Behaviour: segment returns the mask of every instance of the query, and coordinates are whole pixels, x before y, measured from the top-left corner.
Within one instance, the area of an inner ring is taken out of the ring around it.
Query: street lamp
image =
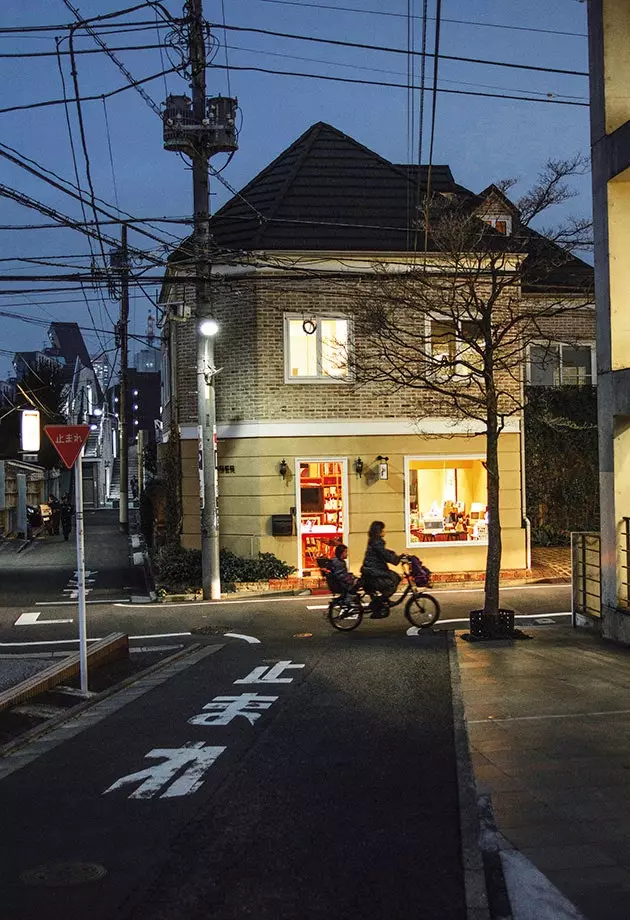
[[[204,599],[218,600],[221,596],[219,538],[216,413],[214,379],[218,372],[214,360],[214,338],[220,330],[217,321],[210,317],[201,318],[198,324],[197,346],[198,358],[197,366],[198,386],[198,455],[200,494],[200,519],[201,541],[202,587]]]

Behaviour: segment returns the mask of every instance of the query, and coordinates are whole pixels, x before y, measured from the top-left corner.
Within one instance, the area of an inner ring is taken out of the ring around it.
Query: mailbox
[[[272,528],[272,536],[293,536],[293,518],[291,514],[279,514],[271,516]]]

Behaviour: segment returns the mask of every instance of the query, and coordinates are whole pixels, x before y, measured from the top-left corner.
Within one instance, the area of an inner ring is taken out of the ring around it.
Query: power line
[[[347,12],[374,15],[385,17],[405,18],[407,14],[362,8],[345,7],[313,2],[297,2],[297,0],[259,0],[262,2],[299,7],[325,9],[337,12]],[[587,34],[568,31],[554,30],[494,23],[487,23],[478,21],[447,18],[442,17],[442,22],[469,25],[481,27],[557,35],[583,38],[587,38]],[[426,17],[430,20],[435,17]]]
[[[405,73],[401,70],[392,70],[384,68],[372,67],[330,60],[263,50],[231,44],[227,46],[231,50],[243,52],[250,54],[261,55],[305,62],[323,64],[327,66],[401,76]],[[566,99],[587,99],[584,95],[579,96],[566,93],[551,93],[547,91],[526,90],[518,88],[501,86],[474,81],[451,80],[442,78],[442,83],[460,86],[475,86],[485,89],[494,89],[506,92],[525,92],[529,94],[549,98],[556,96]],[[421,77],[420,91],[422,90],[423,82]],[[426,57],[423,61],[423,66],[426,66]]]
[[[110,91],[96,95],[92,95],[81,97],[80,102],[96,101],[114,96],[133,88],[141,84],[147,83],[179,70],[179,64],[169,68],[133,82],[133,84],[128,84]],[[0,114],[4,114],[16,111],[24,111],[39,108],[60,105],[64,104],[64,99],[56,99],[5,107],[0,110]],[[67,99],[68,102],[73,103],[77,101],[76,99]]]
[[[386,53],[407,54],[407,49],[330,39],[258,28],[226,25],[212,22],[211,27],[240,32],[249,32],[301,41],[311,42],[365,50],[372,50]],[[588,72],[545,67],[492,60],[440,54],[441,59],[468,63],[472,63],[541,72],[588,77]],[[422,57],[422,52],[414,51],[412,55]],[[429,56],[434,56],[429,52]]]
[[[150,108],[161,118],[161,111],[157,105],[134,78],[125,66],[107,46],[100,36],[89,25],[83,24],[83,26],[94,39],[105,54],[113,61],[129,82],[129,85],[135,89]],[[81,17],[79,12],[70,2],[70,0],[62,0],[65,4],[81,23]],[[70,32],[70,48],[73,55],[73,47],[72,45],[74,33],[72,29]],[[76,87],[76,95],[79,97],[78,87]],[[74,55],[73,57],[73,69],[74,67]]]
[[[236,71],[266,73],[272,75],[295,77],[358,85],[377,86],[396,89],[419,89],[415,85],[411,87],[406,83],[402,83],[361,79],[291,71],[280,71],[269,68],[250,66],[241,66],[230,64],[230,70]],[[443,87],[438,87],[436,91],[443,94],[472,96],[486,98],[495,98],[513,101],[533,102],[546,104],[585,107],[589,106],[589,102],[568,101],[552,98],[538,98],[530,96],[499,93],[450,89]],[[213,64],[213,69],[223,69],[223,65]]]

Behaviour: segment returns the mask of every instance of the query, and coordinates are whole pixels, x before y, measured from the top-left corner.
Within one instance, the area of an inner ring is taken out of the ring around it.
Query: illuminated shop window
[[[330,382],[348,379],[348,351],[349,331],[347,319],[339,317],[310,316],[306,326],[311,332],[305,331],[305,321],[303,316],[285,316],[285,382],[304,382],[309,381]]]
[[[428,458],[413,458],[406,458],[407,546],[429,543],[478,545],[487,543],[487,497],[486,474],[482,457]]]

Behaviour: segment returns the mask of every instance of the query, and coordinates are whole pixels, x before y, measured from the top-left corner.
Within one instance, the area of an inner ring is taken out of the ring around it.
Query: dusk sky
[[[238,151],[221,176],[232,188],[240,188],[316,121],[326,121],[393,162],[417,162],[419,92],[413,93],[413,138],[409,94],[406,88],[348,82],[408,84],[409,7],[413,7],[413,47],[422,49],[421,0],[390,0],[377,11],[377,0],[343,0],[339,3],[298,0],[205,0],[204,9],[217,45],[208,74],[208,95],[237,95],[242,119]],[[573,75],[440,59],[438,81],[437,96],[433,163],[449,163],[457,182],[475,191],[507,176],[521,179],[512,196],[527,188],[548,158],[566,158],[589,148],[586,3],[579,0],[442,0],[439,51],[443,55],[579,72]],[[185,161],[162,148],[162,127],[159,117],[133,87],[103,100],[102,95],[127,85],[125,77],[105,53],[76,54],[76,77],[81,97],[97,96],[81,105],[93,193],[114,213],[117,207],[136,218],[189,218],[191,211],[191,173]],[[77,19],[63,0],[3,0],[0,25],[1,151],[27,158],[71,183],[76,181],[64,104],[5,110],[64,97],[54,38],[62,38],[59,49],[67,97],[74,97],[67,26]],[[9,375],[12,353],[42,347],[50,320],[80,322],[91,354],[114,347],[112,329],[120,306],[102,291],[29,280],[19,284],[0,283],[0,379]],[[0,274],[34,276],[89,269],[91,259],[102,268],[101,246],[72,228],[13,229],[51,223],[50,217],[3,197],[0,201]],[[172,27],[147,3],[131,13],[99,23],[99,36],[112,49],[168,43],[172,47],[114,51],[137,81],[180,62]],[[79,221],[94,219],[89,208],[84,217],[79,202],[0,157],[0,183]],[[130,230],[129,244],[165,258],[187,231],[184,223],[151,223],[158,243]],[[187,93],[186,79],[174,72],[142,85],[157,106],[171,93]],[[89,188],[75,103],[68,108],[80,187]],[[131,294],[131,333],[144,333],[149,303],[139,290]],[[574,185],[578,194],[565,210],[582,216],[590,212],[590,178],[587,174]],[[125,7],[97,0],[74,0],[84,18],[110,13]],[[426,92],[422,160],[428,162],[432,95]],[[225,185],[211,179],[213,212],[231,195]],[[75,52],[98,49],[94,39],[81,30],[74,37]],[[314,38],[399,49],[402,53],[314,42]],[[434,49],[436,0],[429,0],[428,51]],[[303,36],[306,40],[221,28],[222,24]],[[246,68],[324,75],[342,82],[253,71]],[[182,3],[165,0],[164,7],[175,17],[182,15]],[[119,238],[120,227],[112,223],[101,228],[110,238]],[[426,87],[432,87],[433,58],[427,60]],[[420,57],[414,59],[414,84],[420,85]],[[472,93],[528,97],[527,102]],[[224,155],[211,161],[216,169],[225,164]],[[155,297],[159,285],[151,283],[146,290]],[[1,315],[19,313],[23,320]],[[53,265],[17,260],[36,259]]]

